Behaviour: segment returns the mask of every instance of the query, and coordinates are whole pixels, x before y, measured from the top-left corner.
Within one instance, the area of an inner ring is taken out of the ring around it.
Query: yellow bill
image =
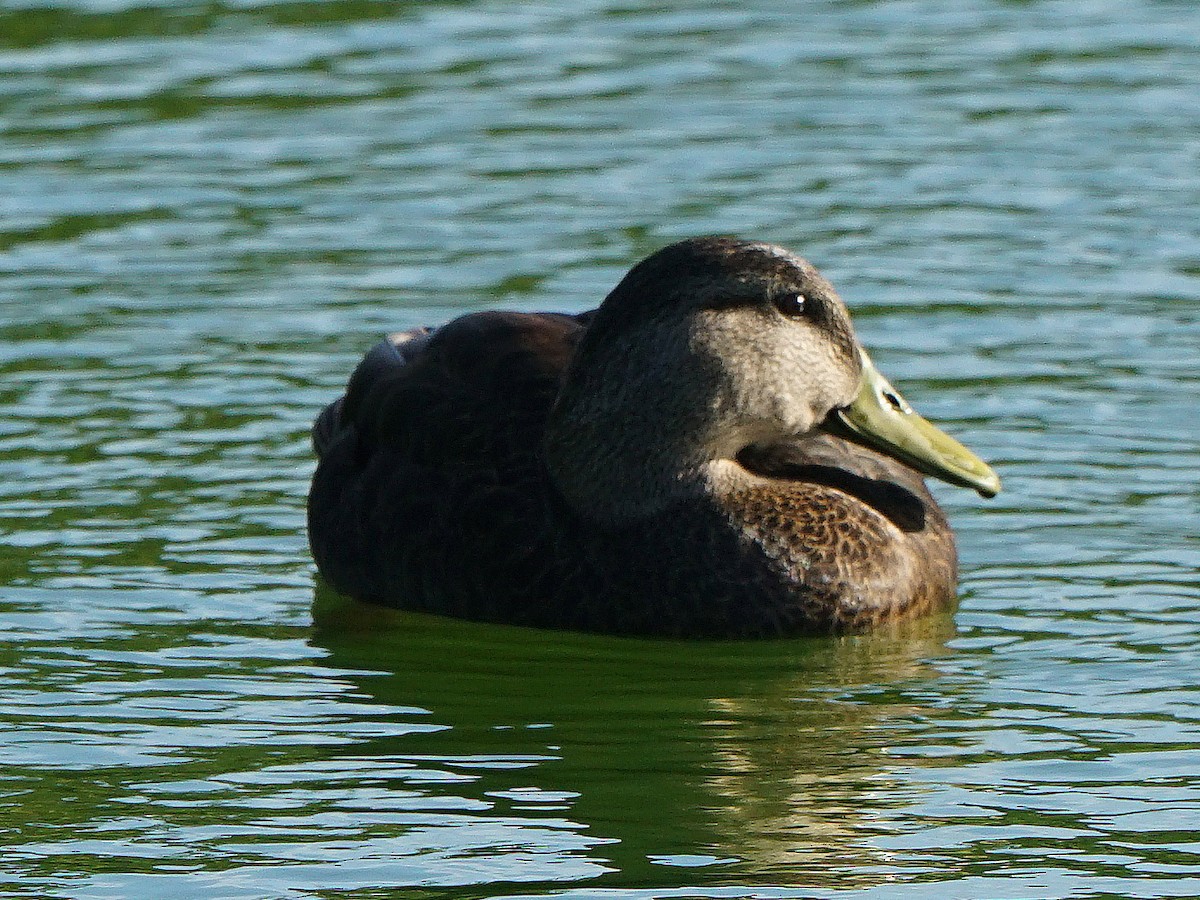
[[[956,440],[943,432],[914,411],[877,369],[865,351],[860,349],[863,373],[859,394],[849,405],[831,414],[842,428],[837,429],[845,437],[899,459],[920,472],[956,485],[973,488],[984,497],[994,497],[1001,489],[1000,479],[990,466]]]

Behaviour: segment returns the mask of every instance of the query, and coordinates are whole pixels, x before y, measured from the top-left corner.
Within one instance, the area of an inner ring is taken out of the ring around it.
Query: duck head
[[[733,489],[749,476],[735,460],[749,446],[798,439],[817,430],[826,430],[899,459],[918,471],[992,496],[999,491],[999,478],[983,461],[916,413],[877,370],[856,338],[847,309],[831,285],[811,264],[777,245],[712,237],[687,240],[664,248],[635,266],[606,298],[585,333],[569,367],[547,428],[546,453],[549,469],[561,492],[581,513],[611,523],[656,512],[682,497]]]

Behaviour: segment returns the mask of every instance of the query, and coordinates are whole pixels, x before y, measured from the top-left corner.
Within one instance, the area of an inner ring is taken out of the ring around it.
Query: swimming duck
[[[360,600],[485,621],[643,635],[743,637],[845,631],[948,608],[956,602],[956,550],[948,521],[922,481],[925,474],[993,496],[1000,480],[981,459],[916,414],[876,369],[858,341],[843,301],[811,264],[777,245],[709,236],[670,245],[634,266],[596,310],[578,315],[477,312],[440,326],[392,334],[367,354],[350,379],[345,395],[321,412],[312,431],[318,462],[308,502],[309,539],[320,574],[338,591]]]

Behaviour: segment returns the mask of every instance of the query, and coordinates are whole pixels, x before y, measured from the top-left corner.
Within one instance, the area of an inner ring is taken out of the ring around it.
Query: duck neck
[[[571,366],[547,423],[544,455],[552,482],[576,513],[605,527],[617,527],[659,514],[681,501],[719,497],[754,479],[733,457],[746,444],[734,430],[712,428],[711,410],[695,403],[695,391],[662,391],[663,374],[654,366],[643,368],[629,365],[627,358],[609,372],[602,359]],[[658,347],[652,359],[669,358]],[[643,373],[631,381],[630,370]]]

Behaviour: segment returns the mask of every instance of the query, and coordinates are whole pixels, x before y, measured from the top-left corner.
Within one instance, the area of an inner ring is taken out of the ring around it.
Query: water
[[[131,5],[121,0],[14,0],[0,8],[0,892],[16,897],[688,897],[1152,897],[1200,895],[1200,727],[1197,358],[1200,334],[1200,20],[1190,2],[719,2],[535,4],[324,2]],[[586,309],[637,259],[671,239],[716,231],[774,240],[804,252],[838,284],[879,364],[917,406],[998,465],[1007,490],[993,502],[939,487],[961,540],[963,605],[957,615],[887,634],[832,640],[690,645],[524,632],[409,616],[369,617],[316,590],[303,532],[308,422],[379,333],[486,307]]]

